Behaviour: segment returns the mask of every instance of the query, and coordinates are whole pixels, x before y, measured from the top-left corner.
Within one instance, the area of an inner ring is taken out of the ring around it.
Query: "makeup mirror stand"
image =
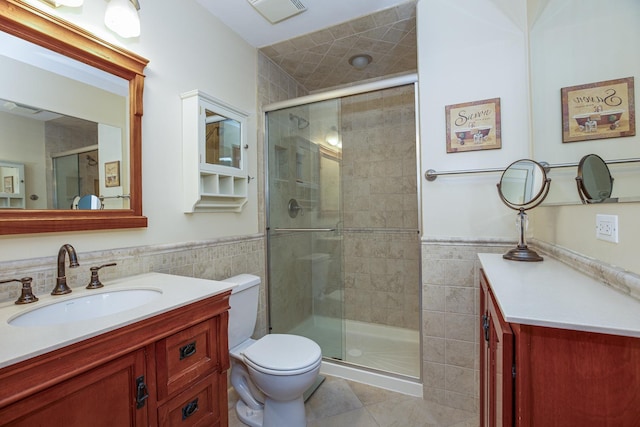
[[[533,160],[524,159],[513,163],[505,170],[497,186],[499,195],[502,201],[510,208],[518,211],[516,225],[519,235],[518,245],[503,255],[503,259],[518,261],[535,262],[544,261],[541,256],[527,246],[525,237],[528,224],[527,210],[534,208],[541,204],[549,192],[551,179],[547,178],[544,167]],[[513,182],[519,179],[524,186],[514,191]],[[526,178],[522,179],[522,172],[526,172]]]

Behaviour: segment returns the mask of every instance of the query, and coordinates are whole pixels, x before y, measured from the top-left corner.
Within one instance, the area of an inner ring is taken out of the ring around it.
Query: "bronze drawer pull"
[[[144,381],[144,376],[141,376],[136,379],[136,390],[137,388],[136,396],[137,410],[145,406],[145,402],[149,396],[147,387]]]
[[[188,344],[187,344],[179,349],[180,353],[180,360],[182,360],[195,354],[196,352],[196,343],[195,341]]]
[[[182,408],[182,418],[183,422],[185,420],[196,412],[197,412],[198,408],[198,398],[197,398],[190,402]]]

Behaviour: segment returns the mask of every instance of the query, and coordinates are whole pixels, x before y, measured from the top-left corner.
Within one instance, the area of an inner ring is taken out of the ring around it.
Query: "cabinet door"
[[[147,404],[138,409],[136,401],[137,392],[136,379],[145,374],[145,351],[141,349],[43,391],[7,407],[0,411],[1,425],[9,425],[13,427],[49,427],[53,426],[76,427],[110,427],[143,426],[147,424]]]
[[[588,332],[523,325],[512,325],[516,337],[518,368],[518,406],[521,411],[521,425],[527,427],[640,427],[640,340],[636,338]]]
[[[515,362],[514,357],[514,345],[513,334],[510,327],[504,320],[495,302],[485,278],[482,277],[481,297],[483,312],[481,320],[483,337],[480,350],[481,360],[481,426],[486,427],[509,427],[514,425],[514,381],[512,370]]]

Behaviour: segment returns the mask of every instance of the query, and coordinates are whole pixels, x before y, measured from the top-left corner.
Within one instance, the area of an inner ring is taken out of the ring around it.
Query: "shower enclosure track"
[[[274,228],[274,231],[293,232],[331,232],[335,231],[335,228]]]
[[[370,232],[393,233],[417,233],[421,232],[417,229],[391,228],[344,228],[340,230],[343,232]],[[336,231],[336,228],[274,228],[273,231],[282,232],[332,232]]]

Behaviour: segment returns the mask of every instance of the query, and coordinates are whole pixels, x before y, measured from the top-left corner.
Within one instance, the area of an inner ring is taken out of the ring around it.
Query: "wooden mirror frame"
[[[0,235],[111,229],[138,228],[147,226],[147,218],[142,215],[142,177],[141,173],[142,143],[143,87],[144,83],[143,71],[149,61],[136,54],[109,43],[81,28],[26,3],[20,0],[0,0],[0,30],[89,65],[129,81],[129,92],[130,204],[130,209],[89,211],[81,210],[36,210],[0,209]]]

